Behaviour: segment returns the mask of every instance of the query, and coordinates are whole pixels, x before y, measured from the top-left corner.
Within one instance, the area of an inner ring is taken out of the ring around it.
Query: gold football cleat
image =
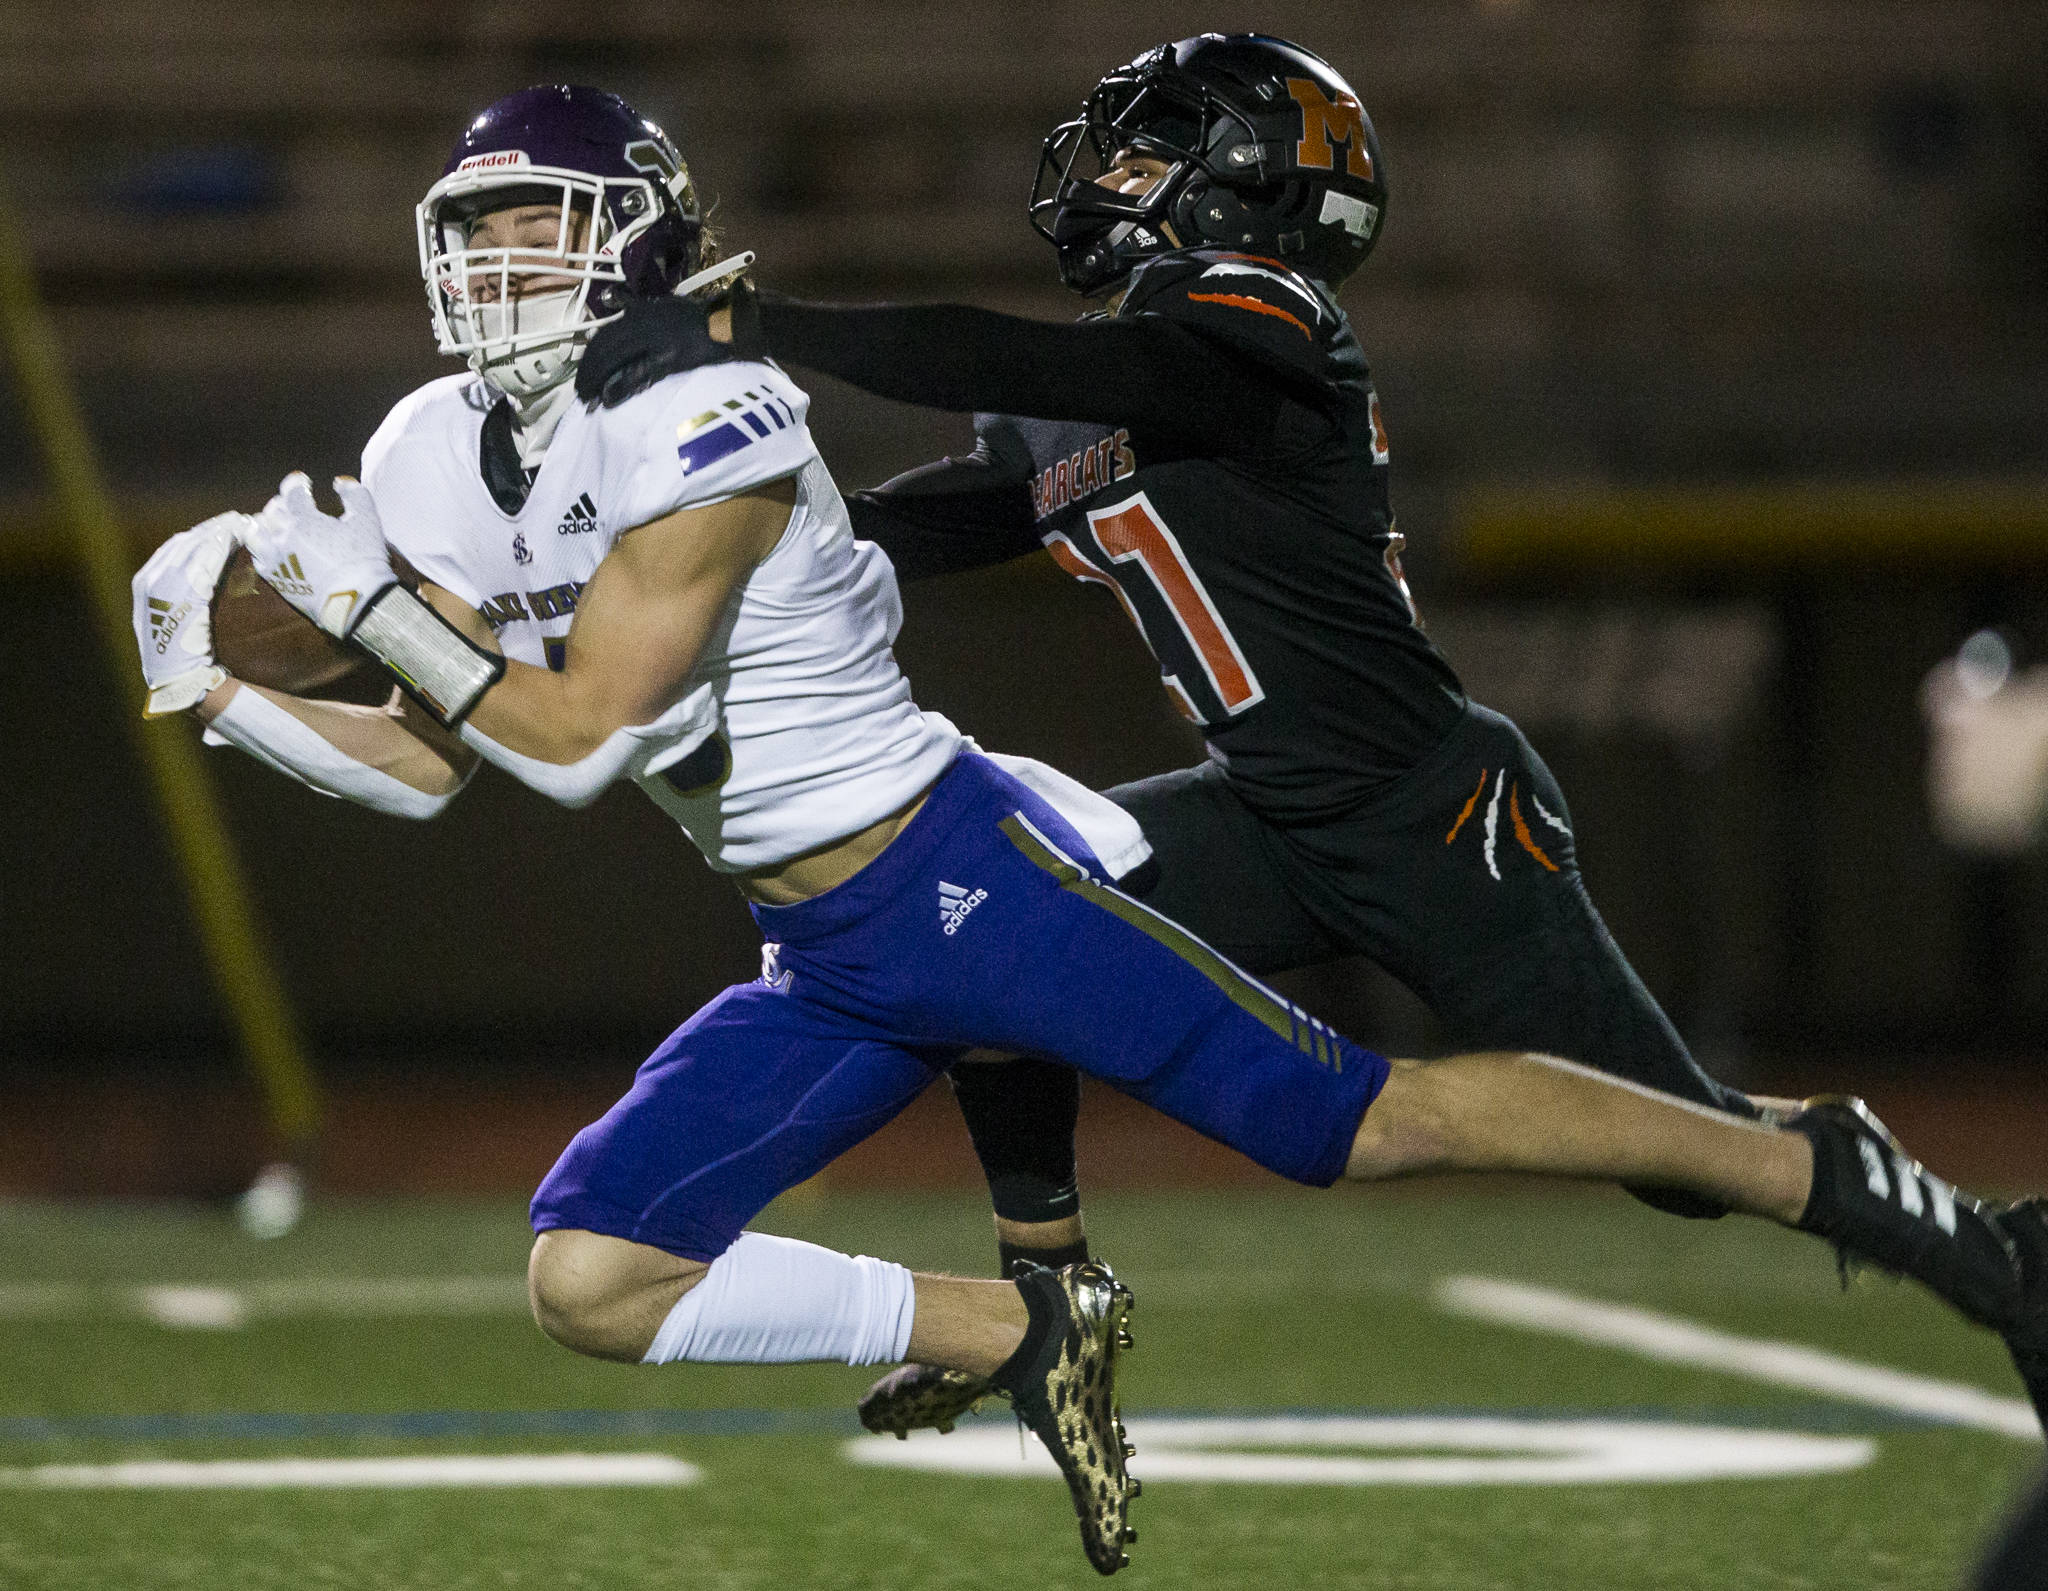
[[[930,1428],[946,1434],[954,1429],[956,1422],[991,1397],[1005,1397],[987,1378],[964,1371],[919,1364],[905,1364],[875,1382],[858,1402],[857,1409],[861,1424],[870,1432],[906,1439],[910,1430]]]
[[[1008,1392],[1019,1417],[1043,1442],[1069,1484],[1087,1557],[1100,1574],[1112,1574],[1130,1562],[1124,1547],[1137,1539],[1127,1520],[1128,1504],[1138,1491],[1124,1463],[1132,1453],[1116,1404],[1114,1383],[1117,1354],[1131,1343],[1126,1323],[1134,1298],[1105,1265],[1089,1260],[1054,1271],[1033,1267],[1018,1278],[1035,1322],[1051,1314],[1050,1330],[1029,1365],[1005,1368],[996,1389]]]

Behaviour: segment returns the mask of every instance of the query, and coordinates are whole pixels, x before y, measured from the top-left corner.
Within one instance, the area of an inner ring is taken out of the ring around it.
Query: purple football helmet
[[[543,391],[566,374],[593,328],[621,312],[630,298],[666,296],[698,269],[702,222],[687,167],[669,136],[616,95],[589,87],[550,85],[527,88],[492,103],[466,127],[443,173],[416,210],[421,264],[441,352],[463,356],[474,371],[515,395]],[[487,247],[472,244],[477,224],[486,215],[528,205],[553,209],[553,237],[544,212],[531,217]]]

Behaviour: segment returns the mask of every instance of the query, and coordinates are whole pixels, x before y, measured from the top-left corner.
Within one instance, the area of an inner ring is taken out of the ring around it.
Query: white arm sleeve
[[[618,729],[590,754],[574,763],[558,764],[524,755],[491,739],[466,720],[460,728],[460,738],[485,758],[537,792],[570,808],[586,807],[614,781],[660,772],[701,746],[718,727],[718,706],[710,685],[700,685],[650,724]]]
[[[307,724],[251,687],[243,687],[207,728],[203,739],[209,745],[232,744],[268,766],[322,794],[346,799],[387,814],[419,820],[435,817],[456,793],[435,795],[424,792],[339,750]]]

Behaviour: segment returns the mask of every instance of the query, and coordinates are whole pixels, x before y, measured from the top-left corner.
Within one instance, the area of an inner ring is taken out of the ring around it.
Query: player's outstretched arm
[[[995,565],[1039,550],[1031,498],[1032,461],[998,457],[983,437],[972,454],[947,458],[897,476],[879,488],[848,495],[845,503],[857,537],[883,547],[902,582]],[[759,332],[759,305],[751,290],[735,288],[733,298],[744,310],[737,331],[731,309],[710,310],[689,298],[636,301],[605,327],[578,364],[577,391],[587,403],[615,407],[669,376],[734,359],[759,359],[768,355]]]
[[[637,301],[596,333],[579,362],[576,390],[586,402],[614,407],[668,375],[731,357],[784,360],[824,372],[883,397],[943,409],[1140,427],[1193,448],[1229,455],[1269,448],[1276,428],[1299,417],[1288,383],[1261,362],[1236,356],[1216,341],[1157,315],[1096,318],[1060,325],[962,305],[817,305],[739,288],[729,309],[712,310],[682,298]]]
[[[890,559],[901,583],[986,567],[1041,551],[1031,497],[1032,460],[1000,457],[984,435],[971,454],[942,459],[897,476],[877,488],[848,495],[844,501],[856,536],[879,545]]]

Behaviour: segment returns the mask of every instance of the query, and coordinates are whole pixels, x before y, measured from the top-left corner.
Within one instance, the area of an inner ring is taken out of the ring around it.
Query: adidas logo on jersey
[[[585,492],[572,504],[556,527],[557,534],[561,536],[574,535],[597,530],[598,522],[594,505],[589,494]]]
[[[938,885],[940,917],[943,933],[948,936],[955,934],[970,912],[989,898],[986,889],[969,890],[942,880]]]

